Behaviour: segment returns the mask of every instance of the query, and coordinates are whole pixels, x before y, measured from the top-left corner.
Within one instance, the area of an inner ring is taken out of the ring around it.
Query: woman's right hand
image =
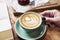
[[[49,24],[53,23],[59,26],[60,24],[60,12],[57,10],[47,10],[39,14],[45,17],[47,19],[45,20],[47,24]]]

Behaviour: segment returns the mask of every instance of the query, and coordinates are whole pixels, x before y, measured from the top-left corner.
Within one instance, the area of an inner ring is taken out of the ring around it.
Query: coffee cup
[[[41,26],[42,22],[42,18],[40,14],[33,12],[28,12],[24,13],[24,14],[20,16],[19,21],[19,22],[23,29],[24,28],[25,30],[32,31],[30,30],[35,30]]]
[[[44,23],[45,20],[46,19],[39,14],[35,12],[27,12],[23,14],[22,14],[16,22],[15,25],[15,30],[18,36],[22,38],[27,40],[28,39],[32,39],[30,40],[35,39],[36,39],[40,38],[44,35],[46,31],[45,22]]]

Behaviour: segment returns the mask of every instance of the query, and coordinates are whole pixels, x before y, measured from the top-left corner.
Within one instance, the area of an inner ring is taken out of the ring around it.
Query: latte
[[[41,24],[42,20],[40,14],[33,12],[26,12],[28,13],[23,13],[25,14],[21,15],[19,20],[22,27],[29,29],[33,29],[39,27]]]

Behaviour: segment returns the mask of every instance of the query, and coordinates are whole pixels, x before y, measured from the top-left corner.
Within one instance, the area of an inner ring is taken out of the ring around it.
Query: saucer
[[[32,6],[32,5],[23,6],[19,5],[17,0],[13,0],[11,6],[12,4],[12,7],[17,11],[15,12],[19,12],[23,13],[27,11],[32,9],[33,8],[40,6],[50,1],[48,0],[39,0],[34,3],[36,4]],[[29,0],[32,2],[34,0]]]
[[[23,13],[31,9],[31,6],[30,5],[24,6],[19,5],[17,0],[13,0],[12,5],[12,7],[17,11],[15,12],[19,12]]]
[[[26,29],[25,31],[21,26],[19,22],[19,20],[17,20],[15,24],[15,30],[17,34],[17,35],[23,39],[29,39],[27,40],[32,39],[30,40],[34,39],[32,40],[40,38],[44,35],[46,31],[46,27],[43,21],[42,24],[37,30],[36,30],[32,32],[33,31],[27,32],[26,33]]]

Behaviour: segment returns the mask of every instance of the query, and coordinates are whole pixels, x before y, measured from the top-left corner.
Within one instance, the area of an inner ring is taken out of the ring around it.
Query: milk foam
[[[40,20],[41,21],[40,15],[36,13],[27,13],[23,15],[22,14],[20,22],[24,28],[35,28],[41,24]]]

